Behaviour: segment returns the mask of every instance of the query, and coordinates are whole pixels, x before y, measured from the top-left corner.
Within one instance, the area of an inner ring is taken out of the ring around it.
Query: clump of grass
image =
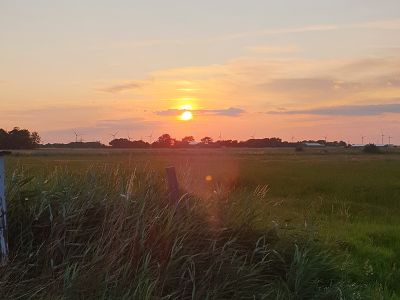
[[[93,167],[81,172],[72,172],[67,169],[57,169],[41,176],[31,177],[22,170],[15,171],[7,185],[9,209],[10,262],[0,273],[1,299],[313,299],[347,299],[356,297],[355,289],[345,284],[342,280],[333,258],[327,253],[302,241],[287,241],[278,243],[275,235],[271,239],[271,232],[257,230],[257,215],[250,204],[245,211],[238,211],[236,207],[244,207],[242,200],[249,204],[256,199],[264,198],[268,188],[259,188],[233,201],[231,194],[217,195],[209,202],[185,194],[178,203],[169,203],[163,180],[159,175],[148,170],[138,170],[130,171],[124,168]],[[210,208],[220,218],[217,227],[210,223]]]

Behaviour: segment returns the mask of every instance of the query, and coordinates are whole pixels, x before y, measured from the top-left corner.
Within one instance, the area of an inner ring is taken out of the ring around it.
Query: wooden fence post
[[[7,217],[6,213],[7,213],[5,197],[5,182],[4,155],[9,153],[0,151],[0,266],[6,265],[8,260],[8,250],[7,227]]]
[[[171,166],[166,168],[167,179],[169,194],[170,199],[171,203],[176,203],[179,201],[178,188],[177,176],[176,175],[175,167]]]

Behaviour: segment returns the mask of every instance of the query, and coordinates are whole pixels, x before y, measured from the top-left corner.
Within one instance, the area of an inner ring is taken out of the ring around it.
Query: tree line
[[[298,147],[306,142],[313,143],[318,143],[327,146],[339,146],[343,147],[347,146],[346,142],[342,141],[308,140],[293,142],[284,141],[279,137],[261,138],[258,139],[254,138],[244,141],[233,140],[229,139],[225,140],[215,140],[211,137],[207,136],[203,137],[198,143],[193,136],[187,136],[179,140],[168,134],[163,134],[152,142],[146,142],[142,140],[132,140],[125,138],[117,138],[110,141],[108,147],[99,141],[93,142],[83,142],[57,143],[40,145],[41,138],[37,132],[31,132],[26,129],[22,129],[16,127],[9,131],[0,128],[0,149],[33,149],[38,147],[49,148],[105,148],[109,147],[114,148],[211,148],[232,147],[255,148],[278,147]]]
[[[275,137],[258,139],[254,138],[245,141],[231,140],[232,139],[224,140],[215,140],[209,136],[203,137],[197,144],[193,136],[187,136],[179,140],[172,137],[168,134],[163,134],[155,141],[151,143],[140,140],[133,141],[123,138],[114,139],[109,143],[111,147],[116,148],[209,148],[232,147],[254,148],[277,147],[296,147],[306,142],[311,143],[318,143],[327,146],[339,146],[343,147],[347,146],[347,142],[342,141],[308,140],[293,142],[284,141],[280,138]]]
[[[18,127],[14,127],[12,130],[8,131],[0,128],[0,149],[34,149],[39,145],[41,140],[39,134],[36,132],[31,132],[26,129],[21,129]]]

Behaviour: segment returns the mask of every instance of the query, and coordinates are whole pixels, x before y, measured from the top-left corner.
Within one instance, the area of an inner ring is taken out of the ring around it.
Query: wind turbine
[[[250,136],[252,138],[250,139],[255,139],[255,135],[254,134]]]
[[[388,136],[389,142],[388,146],[389,145],[391,145],[391,142],[392,136]]]
[[[325,145],[327,142],[327,136],[322,136],[324,137]]]
[[[79,134],[75,131],[73,131],[75,135],[75,143],[79,142],[78,141],[78,138]]]
[[[218,139],[219,137],[219,140],[222,140],[222,133],[220,132]]]
[[[363,145],[364,144],[364,140],[365,136],[361,136],[362,142],[361,144]]]
[[[131,141],[130,133],[128,131],[127,136],[129,141]]]
[[[384,142],[384,138],[385,134],[384,136],[383,131],[381,131],[381,143],[383,146]]]
[[[117,130],[114,134],[112,133],[109,135],[113,137],[113,139],[116,139],[116,137],[119,132]]]
[[[153,132],[153,130],[149,136],[146,136],[150,139],[149,140],[150,145],[152,142]]]

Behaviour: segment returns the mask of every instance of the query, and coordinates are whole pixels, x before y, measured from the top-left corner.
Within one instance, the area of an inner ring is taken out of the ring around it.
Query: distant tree
[[[111,141],[108,143],[114,148],[144,148],[149,147],[149,144],[148,143],[141,140],[137,141],[131,141],[125,138],[119,138]]]
[[[174,147],[179,148],[186,148],[191,147],[190,143],[196,140],[194,138],[193,136],[186,136],[180,141],[178,141],[174,140],[174,144],[173,142]]]
[[[201,139],[201,143],[206,145],[211,144],[213,143],[213,139],[210,137],[207,136]]]
[[[5,149],[9,147],[7,147],[8,143],[8,134],[4,129],[0,129],[0,149]]]
[[[7,132],[3,129],[0,129],[0,148],[7,149],[30,149],[34,148],[38,146],[40,142],[40,135],[36,132],[32,132],[32,134],[29,130],[23,129],[18,128],[20,127],[14,127],[11,131]]]
[[[39,145],[41,141],[41,139],[39,135],[36,131],[35,131],[31,133],[31,140],[34,145]]]
[[[136,141],[132,141],[131,144],[132,148],[147,148],[151,145],[149,143],[142,140],[134,140]]]
[[[290,145],[286,142],[282,142],[281,138],[271,137],[273,138],[254,139],[250,139],[246,141],[242,142],[239,143],[241,147],[257,148],[270,147],[281,147]]]
[[[195,141],[194,137],[192,136],[187,136],[183,138],[182,139],[182,143],[189,144],[191,142]]]
[[[375,154],[381,153],[380,149],[374,144],[368,144],[364,146],[363,151],[364,153]]]
[[[62,143],[48,143],[44,145],[41,146],[44,148],[78,148],[89,149],[106,148],[106,145],[103,144],[99,141],[96,141],[92,142],[71,142],[66,144]]]
[[[14,129],[8,132],[9,138],[9,147],[12,149],[27,149],[31,148],[30,132],[27,130],[16,127]]]
[[[214,147],[237,147],[239,145],[237,140],[219,140],[212,143]]]
[[[124,138],[117,138],[119,139],[114,139],[108,143],[113,147],[118,148],[129,148],[130,141],[128,139]]]
[[[157,141],[153,143],[154,148],[155,147],[158,147],[165,148],[173,146],[175,144],[176,140],[172,138],[169,134],[164,134],[160,136]]]

